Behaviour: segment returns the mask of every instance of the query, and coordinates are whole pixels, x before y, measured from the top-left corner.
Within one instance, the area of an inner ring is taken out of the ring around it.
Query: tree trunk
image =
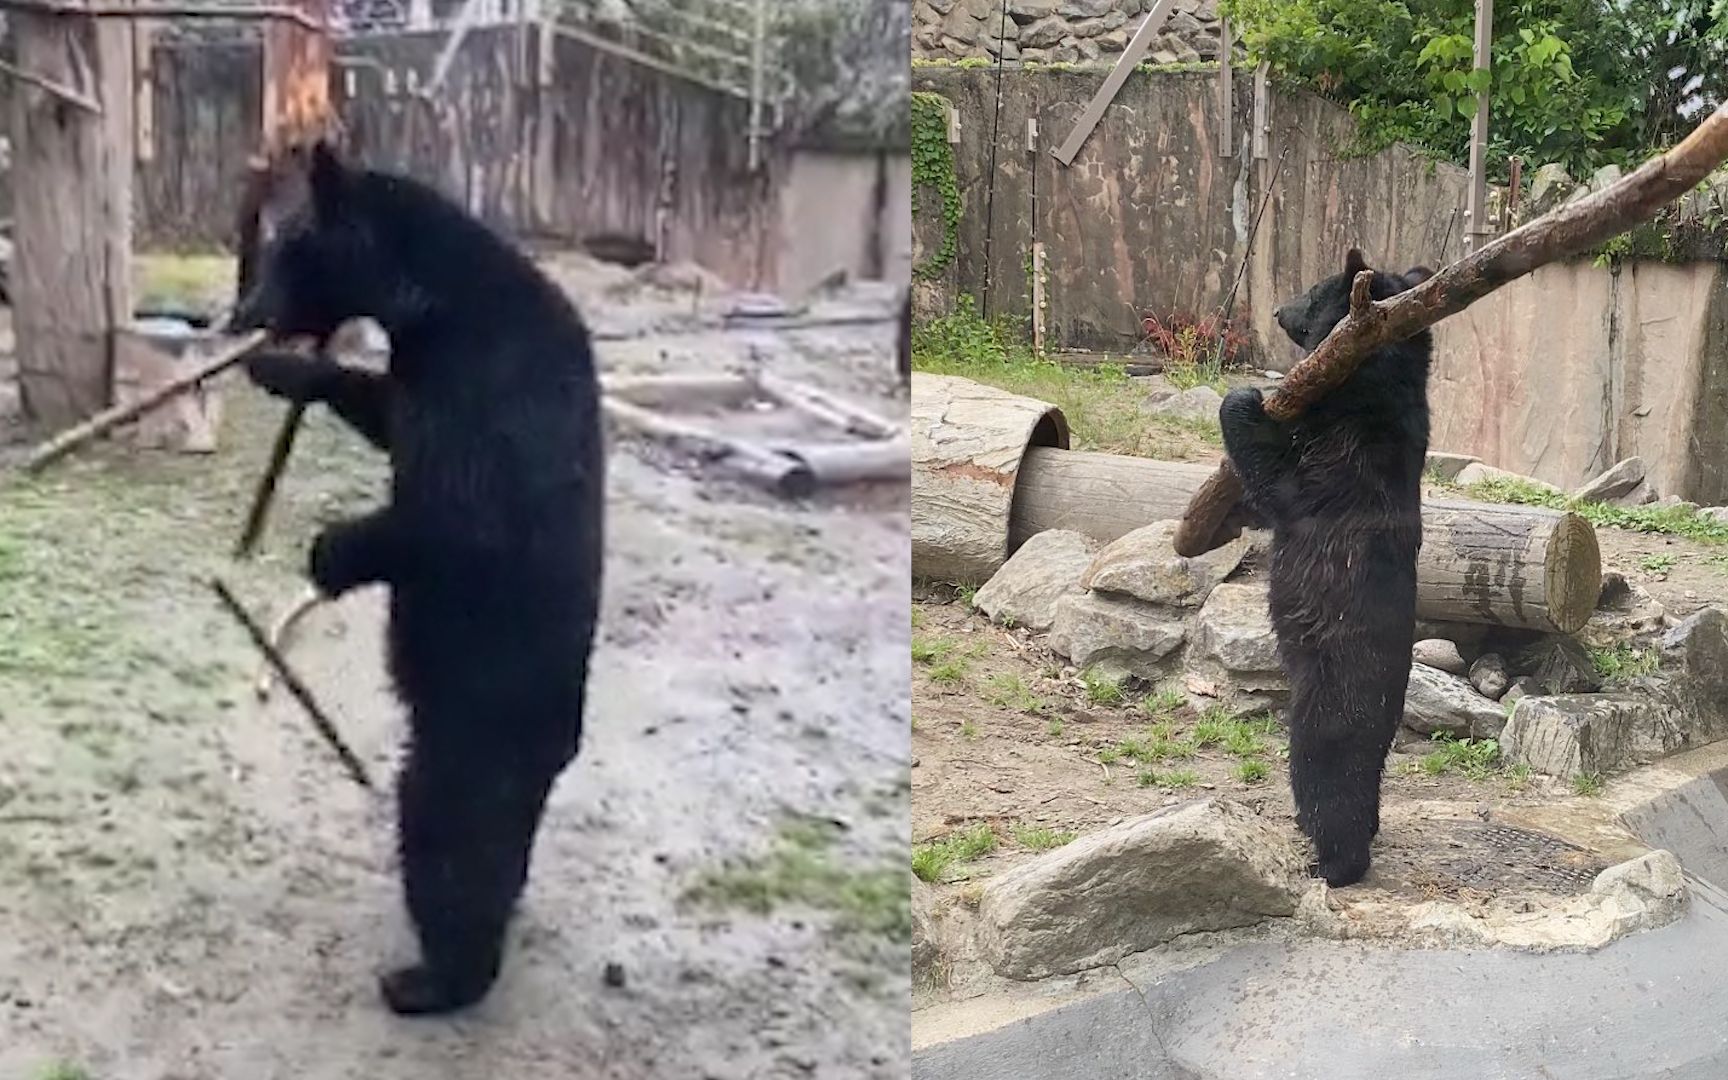
[[[1424,541],[1418,561],[1417,614],[1422,619],[1511,626],[1565,633],[1578,630],[1593,612],[1600,592],[1601,561],[1593,526],[1577,515],[1536,508],[1458,501],[1430,501],[1423,504]],[[1072,530],[1106,543],[1151,522],[1181,518],[1190,501],[1215,472],[1211,465],[1173,463],[1120,455],[1078,452],[1035,446],[1028,449],[1019,469],[1011,518],[1009,549],[1015,549],[1034,533],[1053,528]],[[1239,514],[1226,530],[1233,535],[1245,521]]]
[[[13,11],[10,18],[19,67],[101,102],[97,116],[35,86],[15,85],[12,90],[13,192],[16,249],[12,288],[22,404],[28,419],[56,429],[96,414],[109,403],[112,390],[114,328],[131,320],[131,193],[134,165],[132,27],[128,21]]]

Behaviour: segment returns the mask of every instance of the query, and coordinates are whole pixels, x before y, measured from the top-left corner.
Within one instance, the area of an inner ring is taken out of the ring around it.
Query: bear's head
[[[1343,272],[1325,279],[1277,309],[1275,316],[1279,325],[1304,352],[1312,352],[1348,313],[1351,288],[1357,274],[1369,268],[1360,250],[1353,248],[1347,253]],[[1371,288],[1371,297],[1376,300],[1384,300],[1416,286],[1432,276],[1432,271],[1419,265],[1400,275],[1375,270]]]
[[[308,154],[293,160],[273,183],[271,196],[261,211],[263,240],[254,281],[229,320],[230,334],[263,328],[275,339],[310,336],[321,346],[342,324],[361,316],[380,317],[381,283],[387,279],[380,261],[380,245],[358,195],[364,173],[347,168],[328,144],[320,140]]]

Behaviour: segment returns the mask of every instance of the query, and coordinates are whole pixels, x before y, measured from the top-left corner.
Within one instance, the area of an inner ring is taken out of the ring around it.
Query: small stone
[[[1635,456],[1623,460],[1577,489],[1574,495],[1576,499],[1601,502],[1614,500],[1630,493],[1644,481],[1646,472],[1645,464],[1640,457]]]
[[[1023,47],[1049,47],[1061,42],[1068,32],[1066,23],[1058,17],[1050,16],[1023,26],[1018,37],[1018,43]]]
[[[1272,625],[1266,587],[1256,583],[1224,583],[1215,587],[1202,608],[1195,626],[1194,650],[1198,657],[1212,660],[1228,672],[1272,672],[1281,670],[1276,634]]]
[[[1500,739],[1503,756],[1512,765],[1526,765],[1534,772],[1568,779],[1583,775],[1604,776],[1679,749],[1686,741],[1677,711],[1647,696],[1627,694],[1572,694],[1529,698],[1518,701]]]
[[[1505,714],[1499,706],[1479,695],[1468,681],[1461,677],[1421,664],[1413,664],[1405,699],[1403,722],[1406,727],[1425,734],[1444,733],[1461,738],[1492,738],[1500,733],[1506,722]]]
[[[1698,510],[1699,516],[1718,524],[1728,525],[1728,507],[1718,506],[1716,507],[1703,507]]]
[[[1514,679],[1499,700],[1502,706],[1510,706],[1526,696],[1542,696],[1543,692],[1539,683],[1534,679],[1528,676],[1521,676]]]
[[[1066,595],[1058,602],[1048,641],[1051,650],[1083,669],[1100,664],[1108,672],[1153,680],[1167,675],[1176,658],[1172,655],[1186,638],[1186,625],[1179,612],[1150,605],[1124,597],[1082,593]]]
[[[1535,170],[1531,176],[1530,193],[1525,210],[1526,219],[1533,219],[1562,204],[1578,186],[1561,163],[1549,163]]]
[[[1456,643],[1447,639],[1435,638],[1415,642],[1412,648],[1412,659],[1416,663],[1455,675],[1463,676],[1467,671],[1468,667]]]
[[[1469,679],[1473,687],[1487,699],[1498,701],[1502,699],[1509,690],[1511,680],[1504,659],[1497,653],[1488,653],[1477,659],[1469,670]]]
[[[626,973],[622,964],[615,962],[610,962],[605,965],[603,977],[604,984],[608,987],[616,989],[624,988],[626,984]]]
[[[1513,670],[1532,676],[1548,695],[1594,692],[1600,685],[1593,659],[1585,648],[1572,638],[1557,635],[1546,637],[1521,651],[1514,661]]]
[[[1657,501],[1659,497],[1657,491],[1646,481],[1642,481],[1627,493],[1612,500],[1616,506],[1644,506]]]

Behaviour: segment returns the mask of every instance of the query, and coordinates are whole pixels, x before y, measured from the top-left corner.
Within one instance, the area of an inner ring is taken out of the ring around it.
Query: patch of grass
[[[911,644],[911,656],[916,663],[933,664],[943,659],[953,652],[956,646],[952,639],[914,634]]]
[[[1241,761],[1233,771],[1233,775],[1239,780],[1246,783],[1257,783],[1266,779],[1269,774],[1269,766],[1262,760],[1256,758]]]
[[[1113,764],[1121,760],[1124,755],[1122,751],[1119,747],[1105,747],[1098,751],[1096,757],[1099,762],[1106,765]]]
[[[1052,737],[1060,737],[1064,732],[1065,726],[1063,721],[1059,718],[1053,718],[1048,722],[1047,729],[1047,733]]]
[[[912,608],[910,618],[911,627],[915,630],[924,626],[927,621],[927,617],[926,612],[918,608]]]
[[[1573,778],[1571,785],[1574,794],[1586,797],[1596,797],[1602,793],[1604,784],[1603,779],[1599,774],[1591,773],[1585,773]]]
[[[967,830],[933,842],[914,846],[911,857],[911,864],[914,874],[922,880],[933,883],[939,881],[950,870],[996,850],[998,838],[993,828],[987,823],[980,823]]]
[[[35,1074],[35,1080],[92,1080],[91,1074],[81,1066],[70,1062],[58,1061],[46,1065]]]
[[[1201,780],[1197,772],[1189,769],[1176,769],[1165,771],[1147,769],[1138,774],[1137,781],[1141,787],[1157,787],[1175,790],[1183,790],[1197,786]]]
[[[1023,341],[1019,329],[1005,321],[989,323],[977,317],[972,297],[960,296],[954,313],[916,326],[913,333],[913,362],[918,371],[964,377],[1059,406],[1068,422],[1073,448],[1173,460],[1191,460],[1215,454],[1223,442],[1215,419],[1190,420],[1142,414],[1139,406],[1146,393],[1127,376],[1124,366],[1108,364],[1091,367],[1067,366],[1037,354]]]
[[[1179,689],[1167,688],[1145,696],[1140,703],[1143,711],[1155,721],[1167,721],[1173,717],[1174,713],[1186,704],[1186,695]]]
[[[973,720],[969,719],[962,721],[959,732],[963,738],[970,740],[975,739],[979,734],[979,729]]]
[[[911,912],[902,871],[886,866],[868,870],[846,865],[834,853],[839,830],[830,823],[799,819],[783,824],[767,854],[738,860],[703,876],[686,894],[686,899],[703,906],[740,909],[764,916],[782,907],[793,906],[833,913],[839,929],[909,943],[911,938]]]
[[[985,695],[988,700],[1001,707],[1027,713],[1041,713],[1048,707],[1048,703],[1032,693],[1019,676],[1011,673],[997,673],[987,679],[988,686]]]
[[[976,606],[976,596],[979,586],[970,584],[956,586],[956,595],[963,605],[969,610],[974,610]]]
[[[1437,777],[1456,773],[1475,781],[1487,779],[1499,769],[1500,749],[1498,742],[1492,739],[1457,739],[1445,733],[1436,733],[1431,739],[1434,750],[1419,760],[1418,771],[1429,776]]]
[[[1016,841],[1022,846],[1034,851],[1045,851],[1063,846],[1073,841],[1078,835],[1074,832],[1053,830],[1047,827],[1034,827],[1016,826],[1013,831]]]
[[[1087,700],[1093,704],[1106,705],[1118,705],[1126,701],[1126,690],[1122,679],[1107,674],[1096,668],[1087,668],[1080,676]]]
[[[1591,656],[1596,672],[1605,684],[1612,686],[1623,685],[1637,678],[1654,674],[1659,667],[1660,653],[1654,648],[1636,648],[1622,641],[1609,648],[1591,650]]]
[[[1236,719],[1220,706],[1213,706],[1206,711],[1195,725],[1189,739],[1198,747],[1220,747],[1233,756],[1244,758],[1261,756],[1269,751],[1262,737],[1278,733],[1281,729],[1276,719],[1264,714]]]
[[[944,684],[954,684],[964,681],[969,667],[968,661],[959,657],[946,660],[931,667],[928,672],[929,679],[933,682]]]
[[[1522,792],[1528,785],[1533,773],[1527,764],[1520,763],[1507,769],[1504,774],[1509,789],[1514,792]]]
[[[1196,756],[1197,748],[1190,740],[1175,738],[1172,725],[1166,723],[1151,726],[1144,738],[1130,738],[1124,740],[1115,747],[1120,757],[1124,757],[1142,764],[1164,763],[1173,760],[1185,760]]]
[[[1645,556],[1640,560],[1639,565],[1645,572],[1664,576],[1673,569],[1677,562],[1676,556],[1664,553]]]
[[[1728,544],[1728,525],[1706,516],[1689,506],[1625,507],[1571,498],[1562,492],[1516,478],[1490,478],[1459,489],[1467,497],[1482,501],[1517,504],[1569,510],[1580,515],[1597,527],[1609,527],[1638,532],[1679,536],[1708,544]]]

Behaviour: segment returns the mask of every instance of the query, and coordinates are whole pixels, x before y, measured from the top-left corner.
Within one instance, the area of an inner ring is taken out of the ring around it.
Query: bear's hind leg
[[[535,834],[556,772],[519,757],[443,748],[435,751],[416,744],[400,781],[400,844],[407,905],[420,941],[422,962],[384,975],[380,987],[389,1007],[400,1015],[432,1015],[451,1012],[475,1004],[488,993],[500,969],[506,927],[526,880]]]
[[[1380,783],[1390,735],[1373,703],[1365,699],[1380,696],[1362,686],[1361,672],[1351,675],[1350,665],[1320,656],[1310,657],[1311,669],[1295,688],[1290,714],[1290,773],[1298,824],[1314,844],[1317,856],[1316,874],[1335,888],[1360,882],[1370,867],[1370,844],[1378,830]]]

